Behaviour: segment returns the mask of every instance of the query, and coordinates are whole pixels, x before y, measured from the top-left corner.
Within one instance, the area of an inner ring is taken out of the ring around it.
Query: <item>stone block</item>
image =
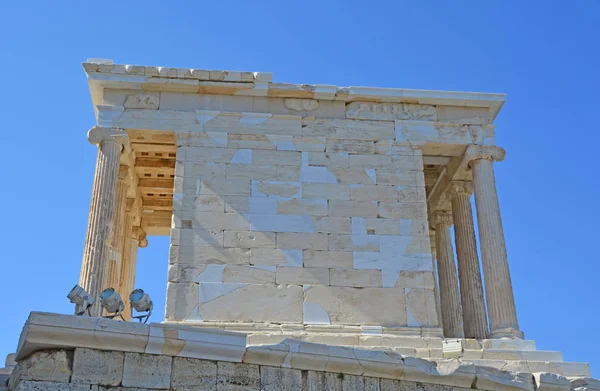
[[[346,152],[352,154],[374,154],[374,142],[367,140],[339,139],[330,139],[328,138],[326,142],[326,152]]]
[[[548,373],[541,373],[533,373],[535,383],[535,387],[536,391],[571,391],[571,382],[565,377],[560,375]]]
[[[342,391],[342,381],[343,375],[338,373],[323,372],[313,371],[308,371],[307,376],[307,383],[308,391]]]
[[[248,230],[250,226],[249,221],[242,215],[235,213],[220,213],[200,212],[191,215],[193,222],[192,224],[200,229],[211,230]]]
[[[303,189],[301,182],[292,182],[270,181],[252,181],[252,197],[266,197],[289,198],[301,198]]]
[[[283,390],[290,391],[302,391],[302,371],[297,369],[275,367],[265,366],[261,366],[261,391],[279,391]]]
[[[266,166],[300,166],[302,159],[301,152],[295,151],[280,151],[258,150],[253,150],[253,165]]]
[[[335,269],[330,269],[330,280],[329,285],[334,286],[357,287],[382,287],[382,275],[381,270],[371,270],[341,269],[337,268]]]
[[[406,325],[406,315],[404,293],[404,289],[388,288],[357,288],[345,287],[311,286],[305,290],[305,302],[315,303],[321,306],[330,319],[332,324],[349,324],[353,325],[362,324],[390,326]]]
[[[208,247],[224,247],[224,242],[223,238],[224,236],[223,230],[217,229],[204,229],[200,228],[192,229],[184,229],[172,228],[170,237],[172,245],[185,246]]]
[[[426,219],[427,217],[426,203],[415,203],[393,202],[378,202],[378,216],[383,218],[400,219]]]
[[[432,290],[416,288],[405,288],[405,294],[407,318],[407,326],[421,327],[424,326],[429,327],[434,326],[438,326],[437,313],[435,303],[434,294]]]
[[[181,390],[217,390],[217,363],[213,361],[179,357],[174,357],[172,367],[171,389],[176,391]]]
[[[257,134],[227,134],[227,147],[230,148],[259,149],[275,150],[276,146],[270,139],[267,135]]]
[[[315,231],[313,232],[322,233],[351,234],[352,229],[351,218],[347,217],[339,217],[317,216],[311,216],[311,223]]]
[[[206,179],[202,178],[197,185],[197,194],[200,195],[224,196],[231,195],[241,195],[250,196],[251,192],[251,184],[250,180],[234,179]],[[255,179],[254,177],[249,179]]]
[[[108,386],[118,386],[122,382],[124,367],[124,352],[91,350],[92,349],[76,348],[74,354],[71,382],[74,383],[96,384]]]
[[[488,108],[482,107],[467,107],[445,106],[437,106],[437,120],[441,122],[446,122],[458,124],[471,124],[484,125],[491,122],[490,114]]]
[[[394,139],[394,123],[391,121],[359,121],[347,119],[323,119],[303,118],[302,122],[303,126],[302,131],[302,136],[313,137],[328,137],[336,139],[373,140]]]
[[[321,233],[309,234],[311,233],[277,233],[276,247],[281,249],[320,250],[328,250],[328,235]]]
[[[273,165],[258,165],[254,164],[250,165],[226,164],[226,179],[237,180],[264,180],[275,179],[277,176],[277,167],[274,162]]]
[[[376,184],[381,185],[402,186],[413,187],[417,186],[417,181],[415,171],[394,170],[376,169]]]
[[[308,284],[323,285],[329,285],[329,269],[325,268],[309,268],[305,267],[301,268],[295,267],[277,267],[276,284],[285,284],[304,285]]]
[[[435,285],[433,273],[429,271],[415,271],[401,270],[398,279],[395,284],[395,287],[414,288],[434,289]]]
[[[46,382],[60,382],[69,383],[72,372],[72,353],[64,350],[55,350],[53,351],[41,351],[35,352],[25,359],[18,362],[13,370],[9,381],[10,389],[14,389],[17,383],[27,380],[32,380]]]
[[[377,183],[376,178],[376,169],[372,169],[368,168],[364,169],[356,169],[333,167],[329,167],[328,169],[335,178],[337,183],[346,184],[365,184],[372,185]]]
[[[258,365],[242,363],[233,363],[220,361],[218,362],[217,375],[217,391],[241,391],[260,390],[260,368]]]
[[[177,282],[167,282],[167,290],[165,312],[165,316],[166,320],[182,320],[186,319],[197,305],[199,288],[197,283],[191,282],[185,282],[181,283]]]
[[[333,200],[329,200],[329,216],[336,217],[377,217],[377,203],[366,201],[353,201]]]
[[[314,183],[305,183],[302,187],[302,197],[305,198],[328,199],[329,200],[350,200],[350,186],[342,184]]]
[[[340,168],[349,168],[349,154],[346,152],[337,152],[339,153],[331,152],[324,153],[318,152],[307,152],[302,154],[302,163],[311,167],[326,167],[331,168],[335,167]]]
[[[275,284],[275,266],[241,266],[229,265],[224,268],[222,282],[227,283],[237,283],[260,284]]]
[[[224,247],[245,248],[276,248],[276,234],[272,232],[263,232],[241,231],[224,231]]]
[[[381,185],[351,185],[351,199],[354,201],[398,201],[399,197],[399,192],[395,186]],[[416,202],[416,195],[415,200]]]
[[[124,368],[122,385],[126,387],[132,387],[152,389],[169,389],[171,385],[172,363],[172,357],[168,356],[153,355],[133,353],[125,353]]]
[[[275,249],[255,248],[250,250],[250,264],[264,266],[281,266],[302,267],[302,250],[282,249]]]
[[[328,216],[328,203],[326,199],[291,199],[289,200],[279,200],[278,203],[277,213],[280,214],[298,215],[305,216]]]
[[[250,249],[232,248],[200,247],[193,246],[181,246],[171,245],[169,255],[169,262],[172,264],[183,263],[201,265],[210,263],[215,264],[227,264],[231,265],[242,264],[249,264]]]
[[[277,213],[277,198],[234,196],[227,196],[225,208],[227,213],[245,213],[250,214],[273,215]]]
[[[15,391],[76,391],[98,390],[96,386],[82,385],[78,385],[62,382],[38,381],[21,380],[13,389]],[[91,387],[96,387],[96,388],[92,389]]]
[[[293,142],[294,146],[297,151],[308,152],[325,152],[325,137],[303,137],[293,136]]]
[[[362,376],[352,375],[346,374],[342,374],[342,389],[345,391],[366,391],[365,382],[365,378]]]
[[[329,250],[336,251],[348,251],[371,252],[378,252],[380,249],[380,243],[378,235],[341,235],[329,234]]]
[[[264,322],[287,323],[302,323],[302,312],[303,290],[301,286],[293,285],[259,285],[237,284],[206,284],[205,294],[197,309],[199,319],[207,321],[227,319],[232,322]],[[258,307],[262,311],[256,311]]]
[[[385,103],[363,102],[352,102],[346,105],[346,117],[349,118],[373,120],[437,120],[436,106],[405,103]]]
[[[188,210],[196,212],[207,212],[220,213],[225,212],[225,198],[218,195],[200,195],[192,197],[189,204],[188,208],[184,202],[183,206],[183,210]]]
[[[334,251],[325,251],[305,250],[303,253],[303,263],[305,267],[334,268],[351,268],[353,264],[353,259],[352,252]]]

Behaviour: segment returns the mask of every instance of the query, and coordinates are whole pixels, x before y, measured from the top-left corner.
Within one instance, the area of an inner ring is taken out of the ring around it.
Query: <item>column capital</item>
[[[141,227],[134,227],[132,230],[132,239],[136,240],[138,241],[138,245],[139,247],[144,248],[148,246],[147,234],[146,233]]]
[[[453,223],[452,216],[451,212],[447,211],[443,211],[439,210],[441,211],[435,211],[432,216],[432,222],[435,228],[439,224],[450,227]]]
[[[106,141],[121,144],[123,148],[127,147],[129,143],[128,135],[125,130],[121,129],[113,128],[109,128],[94,126],[88,132],[88,141],[92,144],[99,144]]]
[[[499,162],[504,160],[506,152],[503,148],[496,146],[486,146],[470,145],[467,149],[465,153],[465,159],[470,168],[471,164],[474,160],[485,159]]]
[[[473,192],[473,187],[471,182],[461,181],[452,181],[449,186],[449,194],[451,199],[459,195],[465,195],[470,196]]]

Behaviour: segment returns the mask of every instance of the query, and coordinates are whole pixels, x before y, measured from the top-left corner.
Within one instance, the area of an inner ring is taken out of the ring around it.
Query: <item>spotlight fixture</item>
[[[141,289],[136,289],[130,293],[130,302],[132,309],[132,319],[138,319],[141,324],[143,319],[145,325],[152,313],[153,307],[153,303],[149,295]],[[137,316],[133,316],[133,308],[138,312],[148,312]]]
[[[110,314],[103,317],[107,318],[112,319],[119,316],[124,320],[122,313],[124,308],[124,304],[118,292],[116,292],[114,288],[108,288],[103,290],[100,296],[101,306]]]
[[[90,308],[95,302],[95,298],[83,289],[80,285],[76,284],[68,294],[67,297],[71,303],[76,304],[79,310],[76,314],[77,316],[81,316],[87,311],[89,316],[91,317]]]

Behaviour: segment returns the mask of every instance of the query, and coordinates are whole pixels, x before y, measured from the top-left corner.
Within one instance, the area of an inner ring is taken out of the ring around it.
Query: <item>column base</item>
[[[524,333],[518,329],[510,328],[503,328],[499,329],[492,330],[488,335],[488,339],[524,339]]]

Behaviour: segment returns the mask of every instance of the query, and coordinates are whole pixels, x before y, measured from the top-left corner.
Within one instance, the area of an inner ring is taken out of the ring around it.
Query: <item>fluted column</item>
[[[490,338],[523,338],[523,334],[519,329],[506,249],[493,168],[493,160],[502,161],[506,153],[501,147],[492,147],[470,146],[465,154],[473,173],[473,183],[475,196],[482,261],[490,326]]]
[[[126,238],[130,236],[126,232],[126,201],[128,186],[127,180],[128,166],[120,166],[118,178],[113,222],[111,234],[111,243],[109,255],[109,273],[106,280],[106,287],[111,287],[118,291],[124,299],[123,294],[120,289],[121,283],[121,271],[124,266],[125,253],[123,251],[123,246]]]
[[[441,211],[436,211],[433,217],[433,223],[435,227],[436,250],[442,317],[442,321],[445,338],[464,338],[462,315],[460,302],[457,272],[454,260],[454,253],[449,230],[452,223],[452,218],[450,213]]]
[[[483,339],[487,337],[487,322],[483,291],[481,274],[478,257],[470,195],[472,191],[470,183],[464,182],[453,182],[450,186],[450,193],[454,226],[457,258],[463,316],[464,333],[466,338]]]
[[[126,320],[129,320],[130,314],[130,303],[128,299],[129,295],[133,289],[130,283],[131,263],[131,249],[132,241],[131,239],[132,235],[134,215],[130,208],[125,211],[125,219],[123,237],[121,249],[121,265],[119,283],[119,292],[125,304],[125,308],[123,314]]]
[[[95,304],[91,307],[90,312],[92,316],[101,316],[101,310],[99,302],[99,295],[104,288],[103,284],[104,272],[108,257],[111,229],[115,206],[120,155],[124,145],[128,139],[127,134],[124,130],[95,127],[88,132],[88,138],[91,143],[98,145],[98,152],[92,192],[86,237],[80,277],[80,285],[89,293],[97,299]]]

